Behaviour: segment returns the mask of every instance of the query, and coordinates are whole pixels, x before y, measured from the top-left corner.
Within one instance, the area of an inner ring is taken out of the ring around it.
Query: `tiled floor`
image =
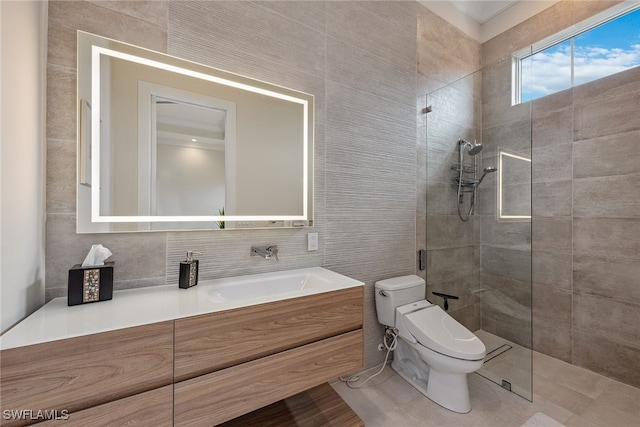
[[[487,354],[484,365],[477,373],[486,378],[498,384],[505,380],[511,384],[511,390],[515,393],[527,399],[531,400],[531,388],[532,376],[531,372],[532,368],[531,351],[526,348],[490,333],[483,330],[478,330],[473,333],[485,344],[487,350]]]
[[[478,374],[469,375],[469,384],[473,410],[468,414],[457,414],[443,408],[426,398],[402,379],[388,365],[383,372],[360,389],[350,389],[342,382],[332,383],[333,387],[364,421],[367,426],[403,427],[422,426],[489,426],[494,427],[509,426],[520,427],[535,414],[540,412],[569,427],[636,427],[640,425],[640,390],[547,356],[534,352],[534,401],[530,402],[502,388]],[[377,368],[361,374],[363,379],[376,372]],[[543,424],[536,424],[540,427],[548,427]]]

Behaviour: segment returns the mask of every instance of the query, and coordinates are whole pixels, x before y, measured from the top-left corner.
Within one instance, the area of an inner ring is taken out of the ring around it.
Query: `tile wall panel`
[[[366,281],[367,308],[365,315],[365,349],[375,349],[381,338],[375,310],[373,286],[376,280],[415,272],[416,134],[415,102],[406,102],[411,96],[415,97],[416,43],[416,5],[366,2],[342,2],[333,4],[327,10],[327,155],[326,171],[327,203],[326,266]],[[368,351],[366,365],[380,362],[385,354]],[[407,16],[412,16],[412,22],[406,22]]]
[[[533,115],[535,119],[532,124],[532,131],[533,143],[537,149],[554,145],[573,142],[573,109],[572,104],[568,107],[557,109],[548,108],[550,103],[536,101],[532,103],[534,111]],[[567,99],[571,102],[572,91],[568,90],[559,93],[560,96],[550,95],[551,98],[559,98],[563,100]]]
[[[535,307],[533,310],[533,348],[548,355],[572,364],[572,338],[573,331],[571,322],[559,322],[558,320],[545,318],[539,315]],[[533,292],[538,292],[535,287]]]
[[[593,138],[617,133],[640,130],[640,125],[636,119],[640,114],[640,89],[633,88],[627,92],[614,96],[592,98],[588,101],[580,101],[576,103],[574,110],[575,117],[574,130],[574,136],[575,140],[579,140]]]
[[[640,198],[634,197],[629,197],[629,189],[630,183],[635,181],[640,178],[640,174],[632,174],[602,177],[575,179],[573,187],[574,199],[573,213],[575,217],[601,217],[618,218],[622,217],[631,218],[640,218]]]
[[[627,259],[640,259],[640,240],[634,237],[640,236],[640,220],[633,218],[575,218],[573,231],[574,237],[574,254]]]
[[[573,274],[573,257],[572,253],[561,253],[550,250],[544,250],[538,251],[534,250],[532,256],[532,280],[534,284],[538,284],[568,290],[572,290]]]
[[[543,182],[570,180],[572,177],[572,143],[564,143],[562,144],[550,145],[543,148],[533,147],[532,154],[536,160],[532,165],[532,179],[534,183]]]
[[[571,361],[572,301],[572,256],[571,252],[573,195],[572,166],[571,168],[573,132],[573,90],[570,89],[532,101],[532,196],[533,234],[532,244],[533,318],[533,348],[566,361]]]
[[[432,92],[476,71],[481,68],[480,47],[479,43],[424,7],[419,7],[418,16],[418,95],[424,95]]]
[[[574,144],[573,157],[573,175],[575,179],[592,177],[621,176],[640,173],[640,163],[634,155],[630,155],[637,149],[637,142],[640,137],[640,131],[618,133],[591,139],[578,141]]]
[[[287,0],[276,0],[272,1],[258,1],[252,2],[258,6],[264,8],[293,20],[317,31],[324,32],[326,27],[326,3],[321,1],[298,2],[295,7],[291,7],[291,2]]]
[[[637,309],[637,305],[609,298],[604,298],[597,296],[580,293],[575,293],[573,300],[574,309],[573,314],[573,322],[576,329],[588,331],[593,334],[605,337],[611,340],[635,346],[640,340],[640,328],[637,327],[640,322],[640,310]]]
[[[529,281],[521,281],[507,278],[501,275],[482,273],[483,291],[480,296],[482,300],[482,314],[481,321],[482,329],[525,347],[531,347],[531,286]]]
[[[299,90],[306,91],[297,80],[305,78],[313,82],[308,75],[317,76],[321,81],[324,77],[326,50],[324,34],[302,22],[274,12],[248,1],[223,1],[219,2],[201,1],[172,1],[169,5],[168,42],[168,53],[208,65]]]
[[[574,328],[572,336],[573,341],[572,360],[573,364],[601,374],[627,384],[640,388],[640,371],[635,368],[640,357],[640,350],[637,345],[615,341],[601,335],[594,334],[589,331],[579,330]]]
[[[532,215],[540,217],[566,217],[571,216],[573,206],[572,204],[573,180],[565,180],[538,182],[532,184],[532,196],[535,201],[532,207]]]
[[[531,247],[532,233],[530,221],[505,221],[497,218],[497,190],[498,172],[486,177],[481,186],[479,208],[481,227],[481,296],[482,301],[481,320],[482,329],[528,348],[532,346],[531,295],[531,282],[532,262]],[[506,57],[484,66],[482,73],[482,140],[484,147],[482,153],[482,167],[495,166],[499,168],[498,159],[499,152],[503,151],[531,158],[531,104],[512,106],[510,79],[512,67],[510,58]],[[503,176],[502,201],[507,205],[517,207],[518,212],[528,213],[531,208],[531,169],[523,167]]]
[[[47,69],[47,137],[52,139],[75,142],[76,134],[76,116],[75,112],[76,98],[76,79],[75,64],[73,68],[49,63]]]
[[[640,126],[638,119],[638,102],[640,74],[637,70],[630,70],[575,89],[575,107],[573,157],[573,346],[572,353],[573,363],[637,386],[638,380],[634,369],[626,361],[639,351],[636,328],[630,325],[637,324],[640,307],[635,289],[637,284],[634,267],[640,259],[640,247],[635,236],[639,235],[638,207],[633,197],[628,197],[627,183],[634,180],[639,171],[637,157],[631,146]],[[605,340],[607,345],[597,342],[598,338]]]
[[[640,276],[640,263],[637,258],[620,258],[600,257],[589,255],[575,255],[573,259],[573,272],[574,288],[576,292],[627,302],[633,304],[640,305],[640,287],[637,280]]]

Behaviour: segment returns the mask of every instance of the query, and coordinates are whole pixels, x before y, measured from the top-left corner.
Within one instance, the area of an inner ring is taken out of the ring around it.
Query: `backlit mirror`
[[[258,81],[156,52],[78,31],[78,154],[77,229],[79,233],[201,229],[217,229],[308,226],[313,224],[313,117],[314,99],[312,95]]]

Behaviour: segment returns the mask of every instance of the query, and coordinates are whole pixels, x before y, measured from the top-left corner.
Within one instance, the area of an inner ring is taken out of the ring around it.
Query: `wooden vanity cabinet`
[[[363,287],[347,289],[176,320],[175,331],[175,349],[174,424],[178,426],[211,426],[227,421],[359,369],[363,366]]]
[[[173,385],[163,387],[131,396],[73,413],[66,419],[61,418],[43,422],[37,427],[104,427],[125,426],[148,427],[173,427]]]
[[[180,381],[232,366],[360,328],[363,324],[363,287],[358,287],[234,309],[181,319],[175,320],[175,380]]]
[[[173,384],[173,321],[158,323],[3,350],[0,361],[1,399],[3,412],[2,425],[7,426],[32,424],[43,419],[32,419],[39,411],[48,410],[67,411],[72,419],[73,414],[85,409],[168,385]],[[32,411],[32,414],[18,419],[6,419],[6,410],[23,411]]]
[[[26,411],[57,410],[65,419],[42,422],[47,426],[102,426],[123,425],[158,426],[212,426],[229,420],[357,370],[363,366],[363,287],[340,290],[89,335],[4,350],[0,354],[1,396],[2,410]],[[44,419],[6,419],[2,416],[1,426],[18,426],[39,423]]]
[[[357,370],[363,366],[363,331],[360,329],[248,362],[175,384],[174,389],[174,426],[210,426],[219,424],[258,409],[336,378],[341,375]]]

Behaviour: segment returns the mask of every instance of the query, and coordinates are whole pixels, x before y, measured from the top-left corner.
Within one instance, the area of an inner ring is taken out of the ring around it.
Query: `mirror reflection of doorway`
[[[155,179],[151,193],[151,214],[165,216],[202,215],[216,215],[226,206],[225,177],[225,137],[226,111],[152,95],[152,101],[155,105],[155,156],[152,155],[152,175]]]
[[[234,212],[236,201],[236,160],[235,103],[212,97],[140,81],[139,86],[139,102],[140,132],[138,144],[138,212],[153,216],[214,216]],[[166,224],[152,224],[153,229],[189,229],[195,226],[188,222]],[[216,228],[219,224],[211,224]]]

